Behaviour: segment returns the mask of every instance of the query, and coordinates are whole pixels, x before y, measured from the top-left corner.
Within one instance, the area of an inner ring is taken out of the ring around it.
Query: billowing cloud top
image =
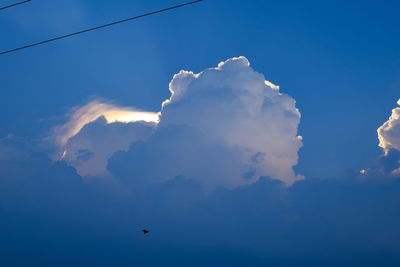
[[[289,185],[298,180],[303,179],[303,176],[295,174],[292,167],[297,164],[299,149],[302,145],[302,138],[296,134],[300,120],[300,113],[295,105],[295,100],[288,95],[280,93],[279,87],[265,80],[263,75],[254,71],[245,57],[238,57],[222,62],[215,68],[208,69],[198,74],[186,71],[181,71],[175,75],[170,84],[171,97],[162,104],[160,127],[174,124],[191,126],[196,129],[202,137],[211,142],[219,142],[231,147],[241,148],[242,152],[241,156],[243,163],[248,164],[252,168],[241,181],[253,182],[260,176],[269,176],[282,181]],[[231,177],[232,180],[240,180],[240,177]]]
[[[388,121],[387,121],[381,126],[377,130],[379,142],[379,146],[384,149],[386,155],[390,151],[388,150],[394,149],[400,151],[400,107],[399,107],[392,109],[392,113]],[[400,105],[400,100],[398,100],[397,104]]]

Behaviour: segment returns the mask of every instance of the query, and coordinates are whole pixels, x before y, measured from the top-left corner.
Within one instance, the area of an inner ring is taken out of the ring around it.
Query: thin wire
[[[50,42],[69,37],[83,33],[103,28],[111,26],[117,24],[140,18],[167,11],[200,2],[204,1],[202,0],[197,0],[195,1],[194,1],[178,5],[155,11],[137,16],[125,19],[110,23],[95,27],[83,30],[69,34],[53,38],[43,41],[27,45],[13,49],[1,52],[0,51],[0,55],[1,55],[24,49],[35,46]]]
[[[0,7],[0,10],[2,10],[16,6],[22,4],[32,1],[30,0],[25,0],[27,1],[23,1],[9,5],[8,6]]]

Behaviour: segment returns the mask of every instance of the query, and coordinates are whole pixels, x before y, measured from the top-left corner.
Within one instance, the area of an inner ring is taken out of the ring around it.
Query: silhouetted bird
[[[145,234],[149,233],[149,231],[145,229],[144,229],[141,231]]]

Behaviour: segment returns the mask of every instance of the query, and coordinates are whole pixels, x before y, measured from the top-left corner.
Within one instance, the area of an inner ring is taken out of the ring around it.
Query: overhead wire
[[[87,29],[72,33],[53,38],[38,42],[12,49],[1,52],[0,51],[0,55],[6,54],[9,53],[39,45],[58,40],[66,38],[91,31],[111,26],[129,21],[141,18],[159,13],[186,6],[194,4],[200,2],[204,1],[202,0],[195,0],[197,1],[193,1],[178,5],[154,11],[140,15],[120,20],[102,25]]]
[[[6,6],[0,7],[0,10],[8,9],[9,8],[19,5],[32,1],[30,0],[27,0],[23,1],[12,4]]]

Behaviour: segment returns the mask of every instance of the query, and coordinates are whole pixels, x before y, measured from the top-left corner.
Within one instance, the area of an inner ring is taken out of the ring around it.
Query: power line
[[[19,2],[6,6],[0,7],[0,10],[2,10],[16,6],[22,4],[26,3],[31,1],[32,0],[28,0]]]
[[[110,23],[95,27],[83,30],[69,34],[53,38],[43,41],[27,45],[9,50],[1,52],[0,51],[0,55],[1,55],[24,49],[35,46],[54,41],[69,37],[87,32],[107,27],[117,24],[133,20],[152,15],[170,10],[193,4],[204,1],[202,0],[198,0],[194,1],[178,5],[155,11],[137,16],[121,20]]]

